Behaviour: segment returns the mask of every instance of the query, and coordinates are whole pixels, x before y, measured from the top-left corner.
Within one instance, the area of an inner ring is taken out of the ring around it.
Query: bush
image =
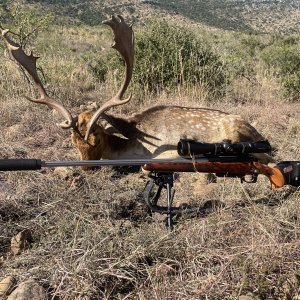
[[[36,4],[29,4],[22,0],[4,0],[0,7],[0,26],[8,25],[9,29],[17,35],[14,36],[18,38],[17,42],[24,47],[31,43],[31,42],[35,40],[39,32],[44,30],[49,27],[50,23],[53,21],[54,17],[52,13],[46,12],[44,10],[40,5]]]
[[[283,85],[285,90],[285,95],[290,98],[294,100],[296,100],[300,99],[300,71],[298,71],[285,77],[283,81]]]
[[[247,49],[247,53],[252,57],[255,57],[257,51],[260,51],[266,47],[266,46],[265,42],[260,38],[262,37],[254,34],[247,34],[249,35],[244,35],[241,39],[241,45]]]
[[[299,70],[300,66],[300,56],[298,42],[300,41],[294,37],[287,37],[285,38],[278,38],[277,44],[273,45],[267,48],[262,52],[261,57],[268,67],[275,67],[278,71],[278,76],[280,76],[284,88],[284,92],[286,96],[294,99],[299,97],[300,91],[300,74]]]
[[[135,68],[133,76],[134,83],[137,89],[147,90],[151,92],[158,92],[163,89],[168,90],[172,90],[178,85],[185,86],[196,85],[198,84],[206,88],[210,95],[218,96],[222,93],[222,89],[225,84],[226,80],[223,64],[217,55],[212,52],[208,46],[203,43],[191,30],[185,28],[173,26],[164,21],[158,20],[152,22],[136,34],[135,55]],[[117,60],[115,55],[108,54],[105,58],[97,59],[92,66],[91,71],[101,80],[107,78],[108,70],[119,69],[122,61],[119,57]]]

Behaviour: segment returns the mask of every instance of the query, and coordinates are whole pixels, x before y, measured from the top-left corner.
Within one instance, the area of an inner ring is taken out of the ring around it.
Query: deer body
[[[176,149],[177,144],[180,139],[189,139],[212,143],[222,142],[224,140],[231,140],[231,142],[260,141],[264,139],[250,124],[237,115],[231,115],[221,111],[217,110],[202,108],[195,108],[175,106],[154,106],[130,117],[126,118],[121,118],[106,114],[103,114],[91,132],[87,144],[83,140],[89,119],[93,112],[83,113],[78,117],[78,126],[83,132],[73,131],[72,136],[72,140],[79,151],[81,159],[122,159],[167,157],[172,158],[178,156]],[[269,160],[265,154],[264,159]]]

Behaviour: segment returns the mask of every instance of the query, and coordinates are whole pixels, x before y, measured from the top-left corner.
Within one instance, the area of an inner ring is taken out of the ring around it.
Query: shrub
[[[37,4],[29,4],[22,0],[4,0],[0,6],[0,26],[4,27],[1,24],[9,24],[9,29],[16,34],[14,36],[18,38],[18,42],[24,47],[29,44],[36,39],[39,32],[47,28],[50,24],[54,17],[52,13],[45,12],[41,6]]]
[[[262,37],[254,34],[247,34],[249,35],[244,35],[241,39],[241,45],[247,49],[247,54],[254,58],[258,50],[259,51],[260,51],[266,47],[266,45],[262,39],[260,38]]]
[[[300,98],[300,71],[298,71],[285,77],[283,81],[283,85],[285,90],[285,95],[290,98],[294,100],[296,100]]]
[[[294,37],[287,37],[285,38],[278,38],[277,43],[267,48],[262,52],[261,57],[268,67],[275,67],[278,71],[278,76],[280,76],[284,89],[284,93],[287,97],[295,99],[299,97],[300,91],[300,74],[299,70],[300,66],[300,56],[298,42],[300,41]]]
[[[191,30],[184,28],[171,25],[165,21],[154,20],[149,25],[137,32],[136,36],[135,53],[135,67],[133,79],[137,89],[147,90],[151,92],[157,92],[163,89],[168,90],[172,90],[178,85],[184,86],[197,85],[204,86],[211,95],[218,96],[222,93],[222,89],[226,82],[226,78],[224,70],[224,66],[219,57],[211,51],[209,47],[194,34]],[[114,55],[108,54],[105,58],[98,59],[92,64],[91,71],[101,80],[106,79],[109,70],[115,69],[119,69],[122,63],[120,58],[116,59]]]

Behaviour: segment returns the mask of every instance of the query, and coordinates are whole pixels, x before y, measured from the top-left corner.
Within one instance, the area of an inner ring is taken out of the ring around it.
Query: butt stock
[[[260,175],[261,174],[267,176],[270,181],[273,188],[280,188],[286,185],[290,185],[296,187],[300,187],[300,177],[299,179],[300,171],[300,161],[283,161],[278,163],[274,166],[265,165],[258,162],[253,162],[253,165]]]
[[[274,169],[278,169],[281,173],[284,178],[284,184],[293,186],[298,187],[300,186],[300,161],[284,161],[277,163],[277,164]]]

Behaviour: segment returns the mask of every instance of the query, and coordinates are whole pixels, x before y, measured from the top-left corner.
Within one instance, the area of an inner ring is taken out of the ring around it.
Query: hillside
[[[283,1],[273,0],[266,1],[262,0],[255,1],[249,0],[214,0],[210,1],[188,0],[169,1],[161,0],[138,0],[132,1],[122,0],[118,1],[112,0],[94,0],[90,1],[68,0],[30,0],[30,2],[40,3],[61,16],[67,17],[69,21],[79,21],[91,25],[99,24],[108,15],[115,13],[121,13],[130,17],[136,22],[143,22],[151,17],[157,16],[163,16],[188,23],[200,23],[209,26],[229,30],[247,31],[247,32],[296,34],[300,32],[299,5],[296,1],[287,0]]]

